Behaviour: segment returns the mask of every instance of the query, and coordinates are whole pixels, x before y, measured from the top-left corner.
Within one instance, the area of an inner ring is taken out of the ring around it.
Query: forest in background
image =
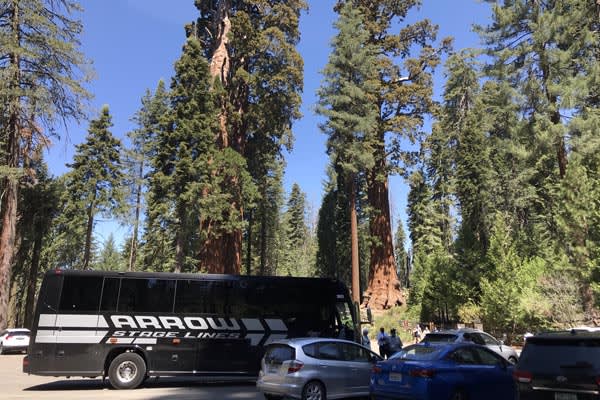
[[[453,49],[451,38],[437,38],[437,27],[425,19],[408,23],[420,0],[341,0],[336,3],[336,34],[318,95],[317,113],[325,119],[320,128],[327,138],[326,153],[331,157],[320,210],[309,210],[301,187],[295,184],[289,194],[283,190],[284,149],[293,149],[293,122],[298,119],[303,80],[303,61],[296,48],[300,39],[299,20],[308,4],[301,0],[196,0],[197,14],[185,28],[186,40],[170,83],[160,81],[142,95],[140,109],[132,118],[138,128],[130,132],[112,132],[108,105],[89,121],[88,134],[63,176],[51,177],[42,155],[65,119],[85,120],[87,61],[78,48],[82,24],[72,17],[80,8],[73,0],[12,0],[0,2],[0,142],[1,146],[0,325],[30,326],[36,291],[44,271],[55,268],[325,276],[344,280],[364,306],[384,310],[406,302],[412,320],[485,324],[486,329],[511,333],[600,322],[598,310],[600,245],[600,5],[597,0],[492,1],[491,24],[475,27],[485,46],[475,49]],[[410,187],[406,225],[391,233],[388,176],[402,175]],[[93,232],[98,217],[115,219],[132,229],[122,249],[111,238],[99,244]],[[443,67],[445,79],[443,99],[433,100],[433,72]]]

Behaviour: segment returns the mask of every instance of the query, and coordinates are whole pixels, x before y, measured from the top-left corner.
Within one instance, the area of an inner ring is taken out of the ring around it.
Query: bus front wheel
[[[108,371],[109,381],[112,387],[116,389],[132,389],[138,387],[143,381],[146,374],[146,366],[145,362],[141,356],[132,352],[128,352],[118,355],[111,363]]]

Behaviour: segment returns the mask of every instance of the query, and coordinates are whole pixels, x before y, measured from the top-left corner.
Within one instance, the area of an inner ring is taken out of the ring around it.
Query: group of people
[[[403,345],[402,341],[398,335],[396,329],[392,328],[389,335],[386,334],[384,327],[381,327],[379,332],[376,338],[380,355],[384,358],[388,358],[393,354],[402,349]],[[419,324],[416,324],[415,328],[412,333],[415,343],[418,343],[422,337],[429,333],[429,330],[427,326],[422,330]],[[365,328],[363,330],[362,341],[361,339],[362,345],[370,349],[371,349],[371,343],[368,335],[369,331]]]
[[[385,329],[381,326],[380,331],[377,335],[377,343],[379,348],[379,352],[382,357],[387,358],[398,351],[402,349],[403,344],[399,336],[397,336],[397,331],[393,327],[390,331],[390,335],[385,334]],[[371,349],[370,339],[368,336],[369,332],[367,328],[363,329],[362,344],[367,348]]]

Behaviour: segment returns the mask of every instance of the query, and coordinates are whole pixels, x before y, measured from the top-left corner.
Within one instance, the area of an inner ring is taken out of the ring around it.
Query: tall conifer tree
[[[421,138],[421,127],[425,114],[429,113],[433,104],[431,71],[439,62],[440,51],[449,47],[450,40],[443,40],[438,50],[433,47],[438,28],[426,20],[407,23],[408,13],[422,2],[418,0],[405,1],[387,0],[373,2],[369,0],[339,0],[337,6],[350,3],[362,9],[366,28],[369,33],[369,45],[374,46],[379,55],[376,94],[371,103],[377,106],[379,116],[374,134],[374,165],[367,173],[368,199],[372,212],[370,218],[370,230],[373,242],[371,246],[369,280],[365,301],[372,308],[381,309],[391,307],[402,302],[403,298],[397,277],[393,249],[389,200],[388,175],[394,172],[405,172],[414,155],[404,150],[402,144],[405,140],[414,143]],[[397,33],[393,32],[399,24],[404,24]]]
[[[83,269],[91,268],[93,232],[97,214],[103,215],[108,218],[113,217],[123,206],[123,178],[121,158],[121,142],[111,134],[112,120],[108,106],[104,106],[98,118],[91,121],[85,142],[76,146],[73,163],[67,165],[71,170],[66,174],[65,179],[64,207],[58,220],[62,230],[62,246],[66,252],[71,254],[82,249],[84,254],[64,261],[76,262],[68,266]]]
[[[146,195],[148,186],[148,174],[150,170],[150,162],[152,157],[156,152],[157,140],[161,125],[161,120],[168,112],[169,108],[167,92],[163,81],[161,80],[153,94],[147,91],[141,101],[142,105],[140,109],[133,118],[138,128],[128,133],[133,147],[127,151],[126,159],[127,171],[128,202],[134,215],[129,214],[127,218],[133,226],[131,241],[129,245],[128,270],[131,271],[135,269],[138,251],[141,216],[144,212]]]
[[[228,149],[247,160],[249,156],[248,149],[251,141],[272,144],[261,149],[266,153],[276,154],[285,146],[290,148],[292,141],[291,124],[299,117],[300,93],[302,89],[303,61],[296,49],[299,38],[299,17],[306,4],[304,0],[277,0],[266,2],[259,0],[198,0],[194,3],[201,13],[195,25],[189,27],[201,40],[205,57],[209,60],[214,92],[219,106],[218,129],[214,141],[220,150]],[[214,234],[206,245],[203,261],[210,271],[239,273],[241,265],[242,227],[241,223],[223,218],[222,224],[210,226]],[[222,191],[229,190],[228,203],[236,212],[228,215],[242,220],[243,214],[249,207],[240,196],[245,180],[231,173],[229,180],[224,181]],[[273,156],[265,159],[270,162],[274,160]]]
[[[338,33],[333,42],[333,50],[324,72],[325,80],[319,92],[320,99],[317,111],[328,119],[320,127],[328,135],[327,148],[332,160],[339,168],[348,187],[343,188],[349,201],[350,222],[352,294],[354,302],[361,303],[359,275],[358,232],[357,209],[358,175],[373,167],[373,149],[372,144],[377,118],[377,108],[372,101],[374,97],[377,57],[374,46],[368,44],[369,33],[365,28],[361,11],[348,3],[341,8],[339,19],[335,25]]]
[[[55,124],[71,118],[79,119],[83,117],[82,102],[89,96],[82,85],[87,79],[81,71],[86,62],[78,49],[79,43],[78,38],[82,28],[80,22],[71,18],[72,13],[80,10],[76,2],[68,0],[11,0],[0,3],[0,92],[0,158],[0,185],[4,194],[0,214],[0,329],[6,328],[7,321],[9,288],[13,258],[15,252],[19,181],[22,177],[23,143],[27,137],[33,137],[34,141],[47,143],[49,136],[54,133]]]

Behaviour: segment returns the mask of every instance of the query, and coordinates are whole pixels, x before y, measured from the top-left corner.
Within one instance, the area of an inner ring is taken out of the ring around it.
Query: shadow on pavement
[[[148,378],[138,389],[147,388],[207,388],[205,389],[223,387],[229,389],[238,387],[246,391],[255,388],[255,381],[232,382],[208,380],[207,378],[189,377],[162,377],[158,378]],[[63,379],[58,381],[33,386],[23,389],[25,391],[65,391],[88,390],[99,390],[106,389],[113,390],[108,381],[108,379],[104,380],[100,379]]]

